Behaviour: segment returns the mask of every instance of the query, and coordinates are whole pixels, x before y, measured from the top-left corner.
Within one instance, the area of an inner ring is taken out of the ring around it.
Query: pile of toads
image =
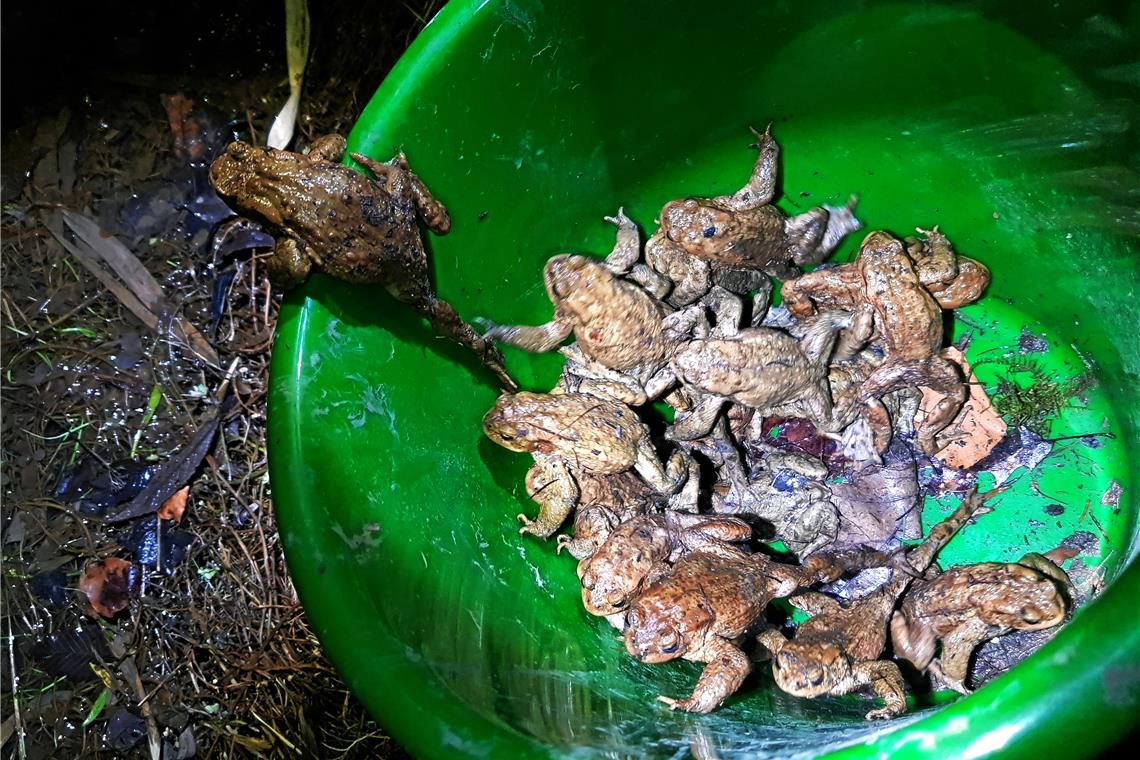
[[[629,655],[651,664],[682,658],[708,664],[690,697],[661,699],[676,709],[711,712],[740,687],[753,662],[745,649],[754,637],[770,655],[776,684],[794,695],[812,697],[870,687],[886,702],[867,717],[892,716],[905,710],[903,671],[965,693],[975,646],[1010,630],[1042,630],[1060,624],[1071,606],[1070,580],[1049,558],[1031,553],[1015,564],[983,563],[936,572],[934,555],[996,492],[980,496],[961,483],[962,503],[920,543],[906,548],[900,539],[921,539],[919,466],[956,472],[975,464],[987,450],[966,440],[966,432],[986,431],[976,414],[987,405],[955,348],[943,348],[944,311],[975,301],[989,284],[989,270],[957,252],[938,228],[903,241],[883,231],[867,234],[853,263],[819,266],[846,235],[860,229],[853,202],[788,217],[773,204],[779,148],[768,130],[757,135],[759,155],[748,183],[733,195],[675,200],[661,208],[657,230],[642,247],[637,225],[619,209],[615,248],[605,259],[566,254],[549,259],[544,275],[555,318],[542,326],[493,326],[480,336],[431,286],[420,224],[441,235],[451,227],[448,214],[400,154],[385,164],[353,152],[371,178],[340,164],[347,146],[339,135],[319,139],[307,155],[233,143],[212,164],[209,179],[222,198],[272,231],[276,243],[265,264],[276,286],[291,288],[315,269],[351,282],[377,283],[428,320],[435,332],[468,348],[514,392],[495,341],[536,352],[555,350],[573,334],[561,378],[549,393],[507,392],[483,418],[490,439],[535,458],[525,486],[540,508],[535,520],[522,516],[522,533],[548,539],[573,515],[573,536],[559,535],[557,545],[578,559],[584,607],[621,629]],[[781,598],[810,615],[789,638],[766,622],[770,603]],[[654,415],[659,400],[674,410],[671,426]],[[244,229],[239,222],[217,235],[216,247]],[[770,307],[773,276],[780,281],[782,306]],[[770,541],[780,541],[791,555],[769,551]],[[989,446],[1001,439],[990,424]]]
[[[540,509],[534,519],[521,515],[522,533],[548,539],[573,515],[572,535],[558,535],[556,546],[577,558],[584,607],[620,629],[629,655],[650,664],[681,658],[707,664],[690,697],[660,699],[676,710],[712,712],[739,688],[753,666],[747,649],[755,639],[769,654],[779,688],[802,697],[844,694],[867,686],[886,703],[866,717],[890,717],[906,710],[904,672],[966,694],[971,653],[981,643],[1011,630],[1037,630],[1059,625],[1070,608],[1070,582],[1059,566],[1033,553],[1014,564],[984,563],[937,571],[935,555],[997,493],[964,489],[960,505],[915,546],[899,540],[921,538],[916,460],[933,462],[955,448],[969,392],[961,363],[943,345],[944,311],[978,300],[990,280],[986,267],[957,253],[938,228],[904,240],[879,230],[866,236],[853,263],[799,269],[824,262],[846,235],[860,229],[852,201],[842,207],[822,206],[790,218],[773,204],[779,148],[769,131],[757,133],[759,155],[747,185],[729,196],[677,199],[661,208],[657,230],[642,247],[637,225],[619,209],[615,248],[605,259],[561,254],[548,260],[543,274],[555,317],[543,326],[490,325],[483,338],[534,352],[560,350],[567,362],[549,393],[503,393],[483,419],[486,435],[506,448],[534,456],[525,487]],[[769,603],[782,598],[811,617],[786,633],[766,622]],[[673,408],[672,425],[658,418],[653,401]],[[780,280],[781,307],[771,307],[772,276]],[[792,554],[776,554],[764,545],[779,540]]]

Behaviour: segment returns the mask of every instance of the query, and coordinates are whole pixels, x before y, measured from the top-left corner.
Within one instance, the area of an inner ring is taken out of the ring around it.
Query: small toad
[[[729,401],[756,409],[762,416],[807,417],[821,432],[834,433],[847,423],[834,415],[832,401],[827,383],[827,364],[839,330],[854,326],[852,314],[844,312],[828,312],[817,317],[801,341],[778,329],[764,327],[746,328],[730,338],[693,339],[677,348],[671,363],[676,376],[695,398],[692,408],[665,435],[675,440],[692,440],[709,433],[724,402]]]
[[[919,281],[943,309],[953,309],[976,301],[988,285],[990,278],[989,270],[979,262],[957,254],[947,238],[936,226],[932,231],[917,229],[924,237],[906,239],[906,254],[910,258]],[[845,264],[825,265],[782,284],[780,297],[788,311],[800,319],[810,316],[820,310],[841,310],[858,311],[866,301],[865,285],[858,262]]]
[[[886,647],[889,619],[897,600],[917,574],[924,572],[939,551],[971,517],[979,513],[987,499],[1002,489],[994,489],[981,496],[972,491],[948,518],[933,527],[924,542],[895,559],[890,579],[879,589],[845,607],[833,598],[817,592],[810,592],[793,597],[788,601],[813,616],[798,627],[792,640],[787,640],[778,630],[770,629],[761,633],[757,640],[771,652],[774,678],[780,689],[796,696],[811,698],[827,695],[842,695],[869,685],[886,703],[885,707],[871,710],[865,715],[869,720],[902,714],[906,708],[902,673],[894,662],[878,659]]]
[[[891,639],[896,656],[910,662],[920,671],[928,670],[943,683],[962,694],[970,693],[966,683],[971,655],[979,644],[1013,630],[1032,631],[1053,627],[1061,623],[1069,606],[1066,591],[1072,585],[1064,571],[1041,555],[1028,554],[1016,563],[983,563],[954,567],[930,580],[916,580],[906,593],[890,624]],[[937,641],[942,641],[941,656],[934,658]]]
[[[884,354],[884,360],[860,386],[858,400],[864,402],[903,388],[925,387],[945,395],[915,429],[916,443],[924,453],[933,454],[937,449],[935,435],[953,420],[966,398],[967,391],[957,366],[941,355],[943,333],[942,312],[936,300],[924,287],[901,241],[883,232],[873,232],[864,240],[856,261]]]
[[[579,563],[578,574],[582,584],[582,602],[590,614],[607,617],[625,611],[633,597],[647,584],[663,576],[680,557],[691,551],[700,550],[737,556],[741,552],[730,544],[751,539],[752,529],[747,523],[731,517],[692,514],[670,511],[637,517],[620,525],[591,558]]]
[[[509,390],[517,387],[505,370],[498,349],[462,320],[450,304],[436,296],[429,281],[426,253],[417,223],[421,222],[436,234],[446,234],[450,227],[449,213],[410,169],[402,152],[386,164],[354,152],[352,158],[373,173],[373,180],[339,163],[347,149],[344,137],[330,134],[315,141],[308,154],[258,147],[239,141],[232,142],[210,167],[209,178],[218,194],[242,212],[267,224],[278,240],[273,254],[268,260],[268,275],[277,286],[288,289],[302,282],[313,268],[349,282],[380,284],[400,302],[407,304],[428,320],[435,331],[471,349]]]
[[[644,663],[662,663],[679,658],[707,664],[689,698],[657,697],[671,708],[700,713],[712,712],[737,690],[751,670],[751,659],[739,648],[739,638],[757,625],[768,602],[812,584],[837,580],[843,574],[879,564],[888,559],[881,552],[855,551],[838,554],[817,554],[806,558],[801,566],[779,564],[765,555],[696,550],[682,556],[665,576],[646,586],[634,600],[626,615],[625,646],[630,655]]]
[[[682,452],[675,451],[666,467],[662,466],[650,440],[648,430],[628,406],[587,394],[519,392],[515,394],[502,394],[483,420],[484,433],[493,441],[511,450],[530,453],[536,462],[526,476],[527,493],[541,506],[538,518],[532,521],[523,514],[517,517],[524,524],[519,532],[549,539],[579,503],[581,491],[575,477],[576,472],[606,475],[634,470],[654,490],[666,495],[678,493],[688,476],[690,468]]]
[[[667,507],[667,498],[647,485],[633,470],[614,474],[597,474],[581,471],[575,472],[575,481],[579,489],[578,506],[574,514],[573,537],[563,534],[558,537],[557,553],[565,549],[576,559],[582,560],[591,556],[617,527],[627,521],[643,515],[657,513]],[[686,489],[691,486],[686,480]]]
[[[797,556],[808,555],[832,543],[838,534],[839,516],[828,489],[823,480],[827,475],[827,469],[819,459],[794,453],[770,450],[765,458],[764,470],[749,476],[738,460],[727,464],[720,469],[723,486],[714,489],[714,511],[727,514],[751,514],[771,524],[778,539]]]
[[[609,395],[632,405],[640,405],[662,393],[674,380],[666,364],[677,341],[693,328],[700,315],[695,309],[683,315],[670,315],[667,309],[638,285],[620,276],[639,253],[639,240],[636,225],[619,209],[618,216],[605,218],[619,227],[613,252],[604,261],[581,255],[563,254],[550,258],[544,267],[544,279],[548,295],[555,308],[553,319],[542,326],[491,325],[484,335],[486,340],[495,340],[532,352],[551,351],[573,333],[577,344],[563,351],[574,363],[574,371],[592,381],[603,382]]]
[[[659,214],[659,229],[646,245],[646,260],[649,266],[675,283],[667,298],[673,306],[684,306],[694,302],[708,292],[714,281],[729,288],[738,280],[741,295],[760,285],[755,277],[743,277],[732,270],[759,271],[785,280],[799,273],[797,265],[816,264],[827,258],[846,234],[862,227],[853,214],[853,202],[845,207],[823,206],[790,218],[772,204],[776,189],[779,148],[769,128],[762,134],[752,130],[757,137],[758,157],[748,183],[734,194],[709,198],[688,198],[668,202]]]

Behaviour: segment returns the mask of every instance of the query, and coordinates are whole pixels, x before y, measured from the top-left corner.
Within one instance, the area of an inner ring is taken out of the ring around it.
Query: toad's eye
[[[501,433],[501,438],[506,441],[513,440],[514,436],[511,435],[506,433]]]
[[[713,237],[716,233],[716,226],[711,226],[703,229],[703,237],[708,238]]]
[[[676,652],[680,643],[676,642],[669,646],[662,647],[661,652],[666,654],[670,654]]]
[[[823,671],[820,671],[818,676],[810,680],[811,686],[820,686],[823,682],[825,677]]]
[[[1025,622],[1032,625],[1040,622],[1041,620],[1040,616],[1034,611],[1026,607],[1022,607],[1020,611],[1020,615]]]

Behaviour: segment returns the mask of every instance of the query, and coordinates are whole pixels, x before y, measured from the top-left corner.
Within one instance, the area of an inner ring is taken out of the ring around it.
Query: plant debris
[[[373,758],[407,756],[372,721],[325,658],[304,616],[284,564],[266,473],[265,414],[268,358],[278,305],[255,254],[274,240],[249,223],[218,227],[234,216],[205,179],[208,161],[235,137],[263,143],[274,114],[266,109],[287,99],[283,20],[254,8],[180,16],[146,11],[113,21],[93,5],[58,17],[58,11],[29,5],[5,14],[4,65],[14,73],[39,54],[26,48],[48,28],[69,47],[115,36],[119,42],[67,76],[46,58],[33,77],[6,78],[2,173],[4,289],[0,310],[3,365],[3,616],[4,665],[2,738],[6,757],[163,757]],[[337,86],[306,87],[293,139],[301,151],[319,134],[348,131],[394,61],[439,2],[378,7],[363,25],[352,7],[335,0],[312,8],[314,36],[308,80]],[[122,603],[105,597],[125,576],[106,573],[108,560],[129,564],[127,607],[110,618],[96,612],[79,585],[103,579],[97,600],[106,614]],[[130,523],[106,524],[149,487]],[[219,390],[233,401],[224,421],[214,421]],[[173,519],[179,491],[189,497],[177,528]]]
[[[969,395],[958,414],[936,438],[939,448],[935,455],[950,467],[962,470],[971,467],[986,456],[1006,436],[1007,424],[998,413],[978,381],[961,351],[954,346],[943,350],[943,356],[958,365],[967,381]],[[919,407],[919,418],[926,416],[946,396],[924,386]]]
[[[129,606],[132,596],[138,591],[139,579],[138,571],[133,563],[119,558],[112,557],[87,564],[79,581],[79,589],[86,597],[95,613],[110,619]]]

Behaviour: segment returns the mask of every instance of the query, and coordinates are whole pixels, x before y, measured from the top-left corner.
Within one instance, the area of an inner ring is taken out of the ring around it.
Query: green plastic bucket
[[[961,311],[953,329],[973,337],[968,355],[991,386],[1026,335],[1037,344],[1037,372],[1061,382],[1091,370],[1099,383],[1066,402],[1042,431],[1056,442],[1043,462],[1014,474],[1015,487],[943,552],[943,563],[1015,559],[1028,550],[1048,550],[1078,530],[1096,537],[1080,561],[1102,575],[1106,588],[1034,656],[969,697],[873,725],[862,720],[868,704],[857,696],[807,701],[781,694],[761,671],[722,709],[708,716],[670,713],[654,696],[688,694],[700,669],[692,663],[645,666],[629,658],[607,624],[582,610],[574,561],[548,543],[518,536],[517,512],[535,512],[522,487],[530,458],[500,449],[481,436],[480,419],[498,394],[492,376],[376,287],[352,287],[318,276],[287,296],[273,356],[269,452],[274,499],[291,573],[319,637],[349,684],[387,730],[416,756],[786,757],[829,753],[862,757],[1091,755],[1129,729],[1140,711],[1140,568],[1134,564],[1140,431],[1138,273],[1136,48],[1140,11],[1091,11],[1088,3],[953,4],[459,0],[444,7],[393,70],[350,135],[351,148],[385,160],[399,148],[452,215],[452,232],[429,240],[438,290],[466,316],[537,325],[552,313],[541,282],[542,263],[558,251],[607,253],[614,230],[601,219],[621,206],[650,232],[661,204],[678,196],[719,194],[743,184],[754,157],[747,128],[772,122],[782,149],[782,206],[787,212],[860,194],[859,214],[868,227],[903,234],[939,223],[960,251],[990,266],[994,281],[984,301]],[[552,386],[561,359],[508,351],[508,366],[526,389]],[[861,236],[855,235],[834,258],[849,260]],[[925,526],[945,505],[929,503]]]

